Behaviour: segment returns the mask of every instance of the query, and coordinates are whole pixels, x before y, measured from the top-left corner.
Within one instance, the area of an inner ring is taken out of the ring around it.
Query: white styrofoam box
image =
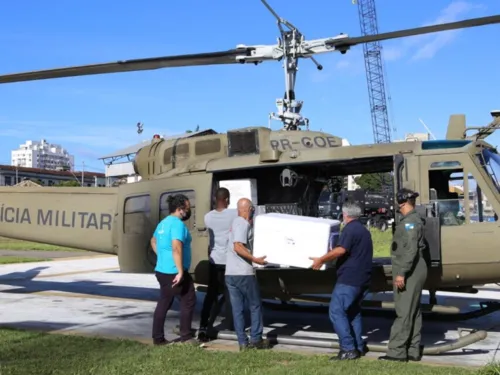
[[[253,255],[256,257],[267,256],[266,260],[270,265],[289,266],[303,268],[309,268],[313,264],[309,257],[320,257],[327,253],[338,241],[338,236],[340,229],[341,222],[337,220],[293,215],[276,213],[259,214],[255,219],[254,226],[254,232]],[[323,265],[321,270],[325,269],[327,265]]]
[[[242,198],[249,198],[256,207],[258,203],[257,196],[257,183],[256,179],[240,179],[238,180],[225,180],[219,182],[219,187],[223,187],[228,189],[230,193],[230,203],[229,208],[237,208],[237,204],[238,200]]]
[[[266,212],[266,206],[264,205],[258,205],[257,207],[256,205],[255,212],[254,216],[261,215],[261,214],[265,214]]]

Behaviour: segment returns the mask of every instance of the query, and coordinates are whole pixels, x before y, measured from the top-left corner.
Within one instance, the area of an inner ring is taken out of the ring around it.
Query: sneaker
[[[361,356],[365,356],[369,351],[368,347],[365,342],[365,344],[363,346],[362,350],[358,350],[358,351]]]

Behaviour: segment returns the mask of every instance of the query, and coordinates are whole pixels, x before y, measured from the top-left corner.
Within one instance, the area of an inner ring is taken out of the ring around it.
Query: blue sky
[[[9,164],[11,150],[28,139],[44,139],[62,145],[75,155],[76,169],[80,169],[83,161],[90,170],[104,170],[98,157],[150,137],[155,133],[176,134],[198,126],[223,132],[231,128],[260,125],[267,126],[268,113],[275,110],[275,100],[284,94],[284,81],[280,62],[267,62],[257,66],[247,65],[196,67],[68,78],[0,85],[0,163]],[[186,0],[175,2],[157,0],[116,2],[97,0],[49,1],[20,0],[3,4],[0,28],[0,74],[128,59],[233,49],[237,44],[274,44],[279,34],[273,17],[258,0],[209,2],[200,0]],[[391,102],[391,126],[396,127],[398,139],[408,132],[425,132],[419,117],[428,125],[437,138],[445,136],[449,114],[466,113],[469,125],[484,125],[490,121],[490,110],[500,108],[498,89],[500,52],[497,48],[500,24],[383,42],[383,53]],[[324,69],[318,72],[310,60],[301,60],[296,89],[297,98],[305,101],[302,113],[311,120],[311,128],[321,130],[346,138],[353,144],[374,142],[361,46],[355,46],[345,55],[334,53],[317,56]],[[389,31],[500,13],[500,0],[440,1],[394,0],[379,0],[377,6],[380,32]],[[336,1],[322,0],[296,1],[294,8],[286,0],[268,0],[280,15],[295,24],[308,39],[334,36],[343,32],[355,37],[360,34],[357,6],[349,0]],[[144,132],[138,136],[135,125],[140,121],[144,123]],[[488,138],[495,145],[499,144],[500,134]]]

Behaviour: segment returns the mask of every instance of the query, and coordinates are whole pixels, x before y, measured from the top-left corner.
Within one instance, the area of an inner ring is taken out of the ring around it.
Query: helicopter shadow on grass
[[[268,308],[264,308],[264,326],[272,328],[267,334],[272,337],[289,336],[294,336],[302,338],[314,337],[327,339],[332,337],[334,330],[333,326],[329,319],[327,308],[324,309],[324,313],[307,313],[305,309],[300,309],[300,312],[282,311],[277,312]],[[422,345],[427,347],[438,344],[447,344],[455,341],[456,337],[450,338],[446,337],[448,332],[456,332],[459,328],[472,330],[477,329],[486,329],[484,323],[480,323],[485,317],[460,321],[439,322],[431,321],[424,321],[422,331]],[[387,317],[367,316],[363,316],[363,335],[368,343],[387,343],[393,319],[387,319]],[[463,348],[453,352],[447,352],[432,356],[456,356],[484,354],[497,350],[496,346],[491,348],[471,349]],[[488,324],[498,320],[498,314],[496,317],[492,316],[487,324],[490,327],[495,324]],[[490,331],[494,331],[499,332],[497,328],[493,327]]]

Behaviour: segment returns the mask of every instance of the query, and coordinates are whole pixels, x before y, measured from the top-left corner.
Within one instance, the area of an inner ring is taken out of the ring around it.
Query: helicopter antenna
[[[429,128],[427,126],[422,119],[419,118],[419,120],[421,123],[429,133],[432,137],[435,141],[436,139],[436,138]]]
[[[143,132],[143,123],[139,122],[136,125],[137,129],[137,133],[140,134]]]
[[[285,19],[279,16],[269,4],[264,0],[260,0],[264,5],[275,18],[281,35],[278,39],[278,49],[282,52],[283,64],[285,75],[285,93],[283,99],[276,99],[276,106],[279,111],[270,113],[270,119],[281,121],[285,130],[298,130],[302,125],[309,129],[309,119],[301,116],[300,112],[304,102],[295,99],[295,90],[296,76],[298,69],[298,63],[301,47],[305,40],[304,36],[295,26]],[[315,64],[318,70],[324,69],[313,56],[308,56]]]

